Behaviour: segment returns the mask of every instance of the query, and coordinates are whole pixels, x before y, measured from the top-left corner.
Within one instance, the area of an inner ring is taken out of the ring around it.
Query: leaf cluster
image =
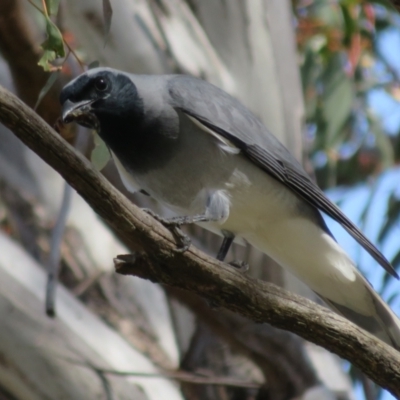
[[[386,132],[378,111],[370,108],[369,98],[375,89],[384,89],[387,95],[397,101],[396,79],[387,79],[388,75],[395,78],[393,69],[381,53],[376,39],[396,23],[396,15],[389,3],[384,1],[367,2],[360,0],[345,0],[329,2],[322,0],[308,2],[299,0],[294,2],[294,9],[297,20],[297,38],[301,61],[301,72],[306,108],[307,143],[315,166],[319,184],[325,188],[341,184],[354,184],[393,165],[400,156],[397,136],[393,137]]]

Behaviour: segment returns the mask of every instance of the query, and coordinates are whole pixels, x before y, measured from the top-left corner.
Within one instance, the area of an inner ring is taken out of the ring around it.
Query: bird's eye
[[[99,77],[95,79],[94,85],[96,89],[97,90],[101,92],[105,91],[108,87],[108,83],[107,82],[104,78],[100,77]]]

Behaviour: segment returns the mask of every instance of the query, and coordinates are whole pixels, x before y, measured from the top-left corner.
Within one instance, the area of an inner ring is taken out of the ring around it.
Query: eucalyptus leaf
[[[105,143],[96,132],[94,138],[95,147],[92,152],[91,155],[91,161],[96,169],[100,171],[105,167],[110,159],[110,154],[108,148]]]
[[[54,51],[50,50],[45,50],[43,53],[43,54],[38,63],[38,65],[42,67],[45,71],[51,71],[55,68],[54,67],[51,63],[52,62],[56,59],[56,54]]]
[[[398,271],[400,264],[400,251],[398,251],[394,257],[390,260],[392,265],[395,269],[397,271]],[[382,288],[381,292],[386,288],[387,284],[394,278],[385,271],[384,277],[382,281]]]
[[[386,216],[386,220],[380,230],[378,237],[378,242],[382,242],[390,231],[394,227],[398,224],[400,215],[400,200],[393,193],[389,196],[388,200]],[[400,258],[399,260],[396,262],[400,262]]]
[[[50,64],[56,59],[65,56],[65,52],[63,40],[61,33],[57,27],[50,19],[51,18],[46,17],[46,27],[47,39],[43,42],[41,46],[44,51],[43,55],[39,61],[38,64],[43,67],[45,71],[50,71],[54,70],[54,66]]]
[[[331,2],[324,0],[314,0],[311,4],[312,9],[313,13],[317,18],[323,22],[325,26],[336,26],[341,23],[342,17],[338,9],[332,7]]]
[[[386,300],[386,304],[387,303],[390,305],[398,298],[399,294],[399,293],[394,292],[396,293],[392,293]]]
[[[36,110],[39,105],[44,97],[48,92],[57,80],[59,76],[60,72],[61,71],[55,71],[51,73],[47,81],[39,93],[37,101],[34,107],[34,110]]]
[[[343,41],[346,46],[350,46],[351,40],[353,36],[358,30],[357,23],[351,14],[351,11],[348,4],[342,4],[340,5],[343,16],[344,26],[344,30],[345,36]],[[351,4],[350,7],[352,6]]]
[[[337,57],[334,57],[324,74],[323,78],[326,83],[322,101],[323,101],[322,107],[324,117],[326,124],[326,144],[328,148],[334,147],[341,139],[344,125],[351,115],[352,108],[354,97],[354,92],[351,80],[344,74],[342,66]]]
[[[381,162],[384,169],[391,167],[394,163],[394,151],[393,146],[390,139],[388,135],[384,132],[383,127],[381,122],[376,120],[376,118],[372,118],[372,121],[370,118],[370,130],[373,134],[375,138],[375,143],[378,150],[379,150]]]
[[[47,10],[49,15],[57,15],[60,2],[60,0],[46,0],[46,4]]]
[[[97,60],[92,61],[90,64],[89,62],[88,68],[89,70],[95,68],[96,68],[100,66],[100,62]]]
[[[46,41],[45,40],[46,45],[45,49],[50,49],[56,52],[57,57],[64,57],[65,55],[64,45],[62,35],[60,31],[56,25],[49,19],[51,18],[46,18],[46,30],[48,37]],[[42,46],[43,48],[43,43]]]

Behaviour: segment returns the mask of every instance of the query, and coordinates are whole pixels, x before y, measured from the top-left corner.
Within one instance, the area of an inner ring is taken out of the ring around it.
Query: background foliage
[[[323,0],[307,1],[293,1],[293,9],[296,17],[297,39],[300,57],[302,81],[306,108],[306,128],[305,139],[319,185],[328,190],[332,198],[336,200],[353,220],[358,220],[371,239],[379,243],[396,268],[400,265],[399,217],[400,209],[398,164],[400,156],[399,116],[400,111],[399,62],[399,53],[400,21],[398,13],[389,2],[381,1],[369,2],[358,0],[328,1]],[[359,266],[382,295],[399,314],[399,284],[378,269],[365,254],[356,249],[347,235],[334,231],[335,235],[353,256]],[[358,382],[356,372],[351,370],[353,378]]]

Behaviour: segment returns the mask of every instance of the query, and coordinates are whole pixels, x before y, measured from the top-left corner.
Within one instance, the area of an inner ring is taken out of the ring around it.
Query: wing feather
[[[264,126],[257,118],[238,101],[220,89],[202,80],[182,75],[176,75],[171,78],[168,84],[169,100],[172,107],[185,113],[198,121],[210,130],[238,148],[251,161],[310,204],[326,214],[342,225],[359,244],[392,276],[400,278],[389,262],[383,255],[363,234],[334,203],[329,200],[322,191],[310,178],[299,163],[283,145]]]

